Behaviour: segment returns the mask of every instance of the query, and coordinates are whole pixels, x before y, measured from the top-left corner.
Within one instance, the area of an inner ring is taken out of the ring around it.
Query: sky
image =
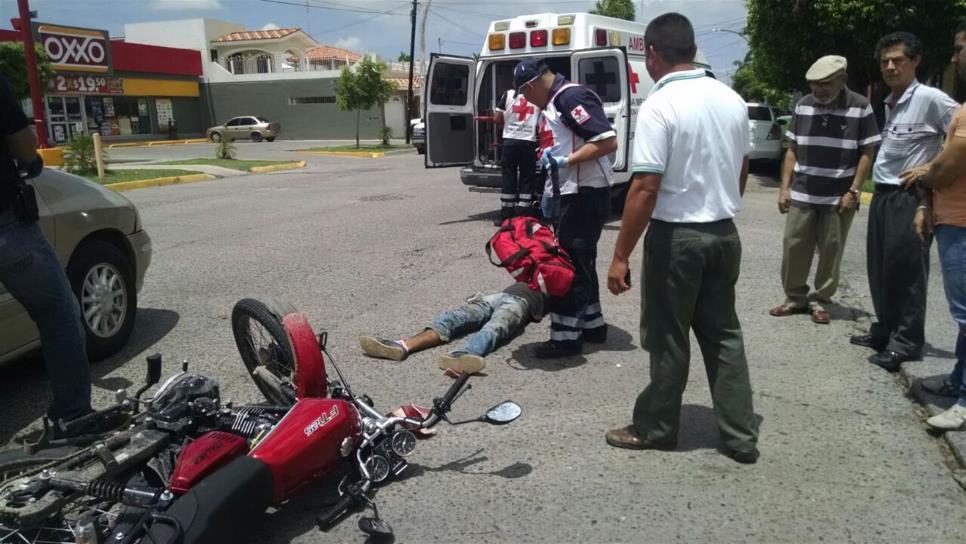
[[[124,23],[206,17],[240,23],[250,30],[277,27],[299,27],[321,43],[343,47],[362,53],[375,53],[387,60],[396,60],[400,52],[408,52],[410,36],[409,14],[411,3],[404,0],[30,0],[31,9],[37,11],[39,21],[105,29],[113,36],[123,36]],[[590,10],[595,5],[593,0],[431,0],[426,29],[426,53],[441,51],[445,53],[468,55],[480,51],[489,22],[518,15],[549,12],[564,13]],[[726,31],[739,32],[744,28],[746,13],[743,0],[634,0],[638,20],[647,21],[665,12],[676,11],[688,16],[695,28],[697,41],[719,78],[728,81],[735,68],[734,62],[744,58],[748,46],[742,37]],[[17,0],[0,0],[0,28],[9,28],[9,20],[17,15]],[[418,28],[422,21],[426,0],[420,0],[416,50],[418,60],[420,48]]]

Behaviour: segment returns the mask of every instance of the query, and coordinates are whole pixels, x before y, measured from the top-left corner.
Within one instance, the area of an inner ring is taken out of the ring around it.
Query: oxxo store
[[[202,72],[200,53],[196,51],[129,43],[110,39],[106,31],[37,23],[34,29],[37,42],[42,45],[52,62],[55,74],[44,97],[45,116],[49,142],[54,145],[68,142],[78,134],[100,133],[106,140],[166,137],[174,130],[180,137],[193,137],[203,134],[203,115],[199,89],[199,77]]]

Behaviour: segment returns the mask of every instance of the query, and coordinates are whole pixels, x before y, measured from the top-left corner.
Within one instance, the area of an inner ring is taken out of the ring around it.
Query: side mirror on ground
[[[522,409],[517,403],[507,400],[487,410],[482,420],[492,424],[499,425],[510,423],[519,417],[522,413]]]

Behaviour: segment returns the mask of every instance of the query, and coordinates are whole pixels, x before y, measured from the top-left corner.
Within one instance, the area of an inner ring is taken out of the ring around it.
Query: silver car
[[[411,140],[419,155],[425,154],[426,150],[425,129],[425,123],[420,119],[415,119],[411,121],[412,131]]]
[[[138,211],[132,203],[118,193],[78,176],[46,168],[41,175],[30,181],[36,189],[41,227],[66,269],[72,288],[80,303],[83,325],[87,334],[87,349],[91,360],[101,359],[118,351],[126,342],[133,328],[137,306],[137,297],[152,255],[151,239],[143,229]],[[0,364],[7,362],[40,346],[39,333],[26,311],[0,283]]]
[[[233,118],[223,125],[212,127],[207,130],[207,138],[213,142],[219,142],[223,140],[249,139],[253,142],[274,141],[281,131],[280,123],[270,122],[267,118],[256,116],[241,116]]]

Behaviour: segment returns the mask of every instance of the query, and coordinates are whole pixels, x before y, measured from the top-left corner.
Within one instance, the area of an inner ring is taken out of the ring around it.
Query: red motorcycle
[[[317,519],[325,529],[356,507],[372,508],[375,516],[359,518],[359,529],[375,537],[389,537],[393,530],[380,518],[370,492],[403,473],[418,443],[417,436],[443,421],[453,424],[481,421],[505,425],[521,415],[520,406],[508,400],[490,409],[483,417],[451,423],[447,417],[454,401],[471,388],[464,373],[426,410],[409,406],[387,416],[375,408],[369,396],[356,395],[325,349],[326,333],[316,336],[303,315],[247,299],[237,303],[232,316],[233,331],[244,363],[270,403],[241,407],[222,402],[217,380],[188,373],[187,367],[161,385],[150,400],[140,400],[145,391],[160,381],[161,357],[149,356],[146,384],[132,399],[119,391],[117,404],[89,417],[131,416],[127,428],[106,436],[53,440],[22,450],[0,451],[0,542],[149,543],[192,543],[225,542],[243,538],[267,507],[280,504],[319,480],[341,477],[338,500]],[[326,364],[336,371],[338,379],[328,377]]]

